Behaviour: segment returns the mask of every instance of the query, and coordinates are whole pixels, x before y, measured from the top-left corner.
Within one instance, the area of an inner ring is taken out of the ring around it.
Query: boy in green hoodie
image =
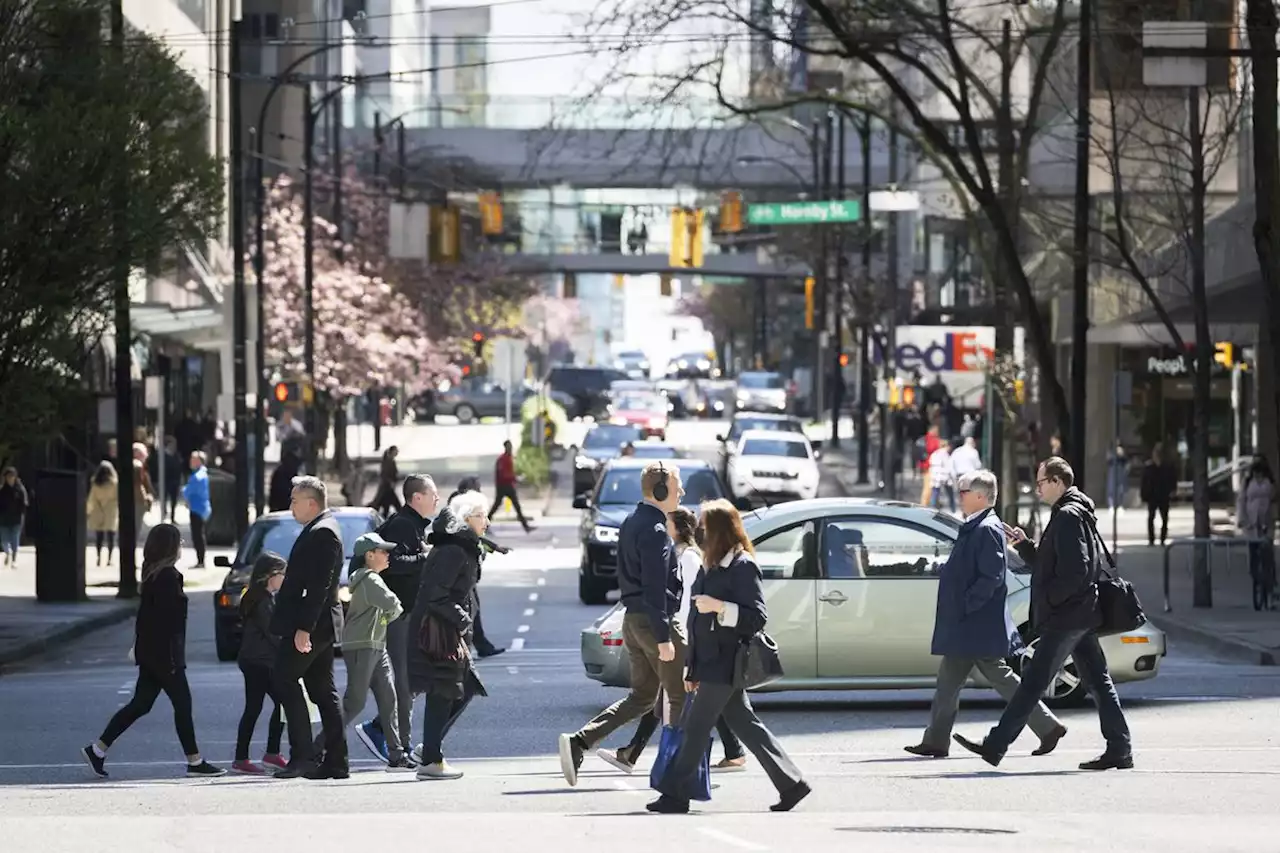
[[[397,722],[397,698],[392,668],[386,645],[387,625],[403,614],[401,602],[379,575],[389,566],[390,553],[397,546],[374,533],[366,533],[357,539],[347,585],[351,596],[342,637],[342,650],[347,672],[347,681],[343,704],[344,723],[359,719],[371,687],[383,723],[388,749],[388,770],[414,770],[405,745],[408,733],[399,732]]]

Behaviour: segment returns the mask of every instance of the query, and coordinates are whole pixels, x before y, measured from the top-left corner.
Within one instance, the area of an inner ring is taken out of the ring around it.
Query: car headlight
[[[619,537],[619,528],[602,525],[595,525],[593,529],[592,538],[598,542],[607,543],[617,542]]]
[[[593,469],[598,467],[598,461],[592,458],[580,455],[575,458],[575,467],[581,469]]]
[[[350,602],[352,597],[349,587],[345,586],[339,587],[338,596],[339,602],[345,604]]]
[[[742,391],[737,391],[736,397],[739,402],[746,402],[749,398],[749,393]]]
[[[714,404],[714,409],[717,411],[723,411],[724,407],[724,401],[717,400]]]

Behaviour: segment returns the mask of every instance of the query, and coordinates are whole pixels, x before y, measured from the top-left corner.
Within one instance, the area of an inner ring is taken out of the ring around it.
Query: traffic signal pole
[[[843,293],[845,282],[846,261],[845,244],[845,225],[839,225],[835,236],[836,270],[832,290],[832,309],[834,334],[832,381],[831,443],[833,447],[840,447],[839,421],[844,396],[843,365],[842,360],[845,344],[844,338]],[[828,130],[830,135],[832,118],[838,122],[838,143],[836,177],[837,184],[836,195],[843,202],[846,194],[846,160],[845,156],[846,122],[844,112],[837,114],[829,113]]]

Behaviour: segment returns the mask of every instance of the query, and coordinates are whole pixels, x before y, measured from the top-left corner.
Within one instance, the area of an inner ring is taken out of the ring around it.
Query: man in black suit
[[[334,645],[342,630],[343,616],[338,594],[344,550],[338,521],[327,507],[327,490],[323,481],[309,475],[294,478],[290,511],[303,528],[291,551],[283,584],[278,593],[270,630],[282,638],[274,671],[277,695],[287,718],[291,752],[288,767],[275,774],[280,778],[343,779],[349,776],[348,753],[338,695],[334,680]],[[299,678],[319,710],[323,729],[324,750],[323,761],[318,760],[313,743],[308,709]]]

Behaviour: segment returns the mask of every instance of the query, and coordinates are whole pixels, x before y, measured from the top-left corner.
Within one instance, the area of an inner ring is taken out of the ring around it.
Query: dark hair
[[[1274,482],[1274,478],[1268,462],[1265,456],[1261,455],[1255,456],[1249,469],[1248,478],[1250,481],[1256,477],[1261,477]]]
[[[482,491],[482,484],[479,476],[469,475],[460,480],[456,489],[452,492],[444,503],[447,506],[454,498],[463,493],[473,491],[478,492]]]
[[[434,482],[430,477],[419,474],[411,474],[405,478],[402,487],[402,493],[406,504],[410,502],[414,495],[431,491],[435,486]]]
[[[1067,488],[1073,487],[1074,481],[1074,472],[1071,466],[1064,458],[1057,456],[1052,456],[1043,461],[1041,466],[1045,473],[1045,478],[1059,481]]]
[[[93,478],[93,483],[99,486],[114,482],[117,480],[115,467],[105,459],[99,463]]]
[[[694,512],[686,507],[680,506],[668,514],[676,532],[677,543],[689,546],[698,545],[697,539],[698,519]]]
[[[270,577],[284,573],[288,562],[278,553],[267,550],[258,555],[253,565],[249,582],[239,605],[239,610],[242,618],[247,618],[261,601],[269,594],[266,585]]]
[[[718,499],[705,503],[701,509],[704,532],[703,566],[710,568],[718,567],[726,555],[738,549],[754,556],[753,546],[744,528],[741,516],[736,507],[726,499]]]
[[[141,570],[141,583],[145,584],[159,569],[175,565],[181,552],[182,538],[179,528],[170,523],[161,523],[152,528],[148,534],[143,549],[143,560]]]

